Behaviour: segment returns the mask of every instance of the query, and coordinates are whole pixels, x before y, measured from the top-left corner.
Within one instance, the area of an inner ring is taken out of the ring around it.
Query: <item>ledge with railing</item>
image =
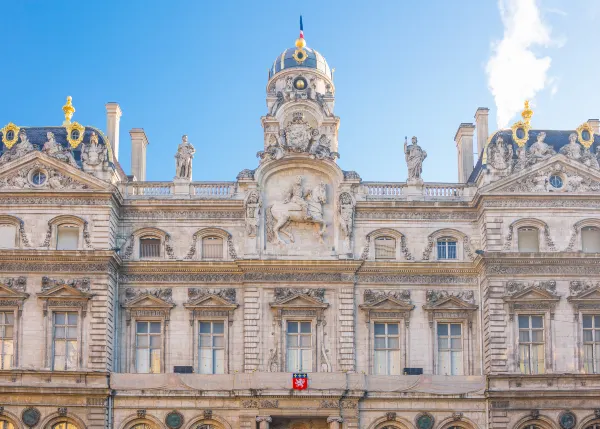
[[[125,184],[125,194],[126,198],[186,198],[213,199],[224,199],[233,198],[236,193],[237,187],[236,182],[189,182],[185,183],[171,182],[148,182],[130,182]]]
[[[424,183],[421,185],[408,185],[403,182],[362,182],[362,192],[366,200],[424,200],[429,201],[460,200],[470,198],[471,194],[466,190],[470,187],[466,184],[452,183]]]

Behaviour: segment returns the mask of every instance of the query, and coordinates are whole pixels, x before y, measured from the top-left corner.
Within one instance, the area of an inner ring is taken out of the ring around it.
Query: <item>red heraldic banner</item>
[[[294,373],[293,376],[293,389],[296,390],[306,390],[308,387],[308,377],[306,373]]]

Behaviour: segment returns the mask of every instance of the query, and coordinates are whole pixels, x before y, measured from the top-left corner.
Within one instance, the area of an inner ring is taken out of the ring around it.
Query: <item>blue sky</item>
[[[143,127],[149,137],[147,180],[172,180],[175,167],[174,155],[182,134],[187,134],[197,150],[194,162],[194,180],[234,180],[240,169],[257,167],[256,153],[263,146],[260,116],[266,114],[265,93],[268,68],[279,53],[293,45],[298,33],[298,14],[303,13],[307,44],[321,52],[335,69],[336,113],[341,119],[339,139],[340,167],[358,171],[364,180],[405,181],[407,172],[402,151],[404,136],[416,135],[428,154],[423,173],[425,181],[456,182],[456,151],[453,139],[460,122],[472,122],[477,106],[490,107],[490,132],[496,128],[496,109],[485,71],[495,43],[503,38],[504,28],[496,1],[252,1],[26,1],[8,0],[3,3],[4,21],[0,43],[2,48],[0,124],[11,122],[25,126],[61,124],[63,118],[61,108],[67,95],[72,95],[78,122],[106,129],[105,102],[117,101],[122,107],[120,164],[130,172],[129,129]],[[534,98],[533,128],[574,129],[587,119],[600,117],[597,76],[600,66],[597,51],[600,38],[600,3],[593,0],[570,1],[542,0],[537,2],[543,22],[551,32],[551,42],[532,46],[533,55],[551,59],[547,82]]]

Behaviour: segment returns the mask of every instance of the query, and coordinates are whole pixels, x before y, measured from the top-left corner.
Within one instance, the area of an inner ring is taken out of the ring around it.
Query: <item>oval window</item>
[[[14,139],[14,131],[10,130],[6,133],[6,139],[10,141]]]
[[[552,187],[557,189],[562,188],[563,184],[563,181],[561,177],[557,175],[553,175],[549,177],[549,182]]]
[[[71,134],[71,139],[74,140],[78,140],[80,136],[80,134],[78,130],[73,130]]]
[[[46,174],[40,170],[36,170],[31,177],[31,179],[34,185],[39,186],[43,185],[46,181]]]

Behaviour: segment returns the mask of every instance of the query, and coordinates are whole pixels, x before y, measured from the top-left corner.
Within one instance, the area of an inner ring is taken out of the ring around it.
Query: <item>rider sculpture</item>
[[[284,204],[294,203],[299,205],[301,208],[306,220],[312,220],[312,217],[310,213],[306,199],[308,197],[308,193],[305,192],[302,183],[302,176],[297,176],[294,184],[289,188]]]

